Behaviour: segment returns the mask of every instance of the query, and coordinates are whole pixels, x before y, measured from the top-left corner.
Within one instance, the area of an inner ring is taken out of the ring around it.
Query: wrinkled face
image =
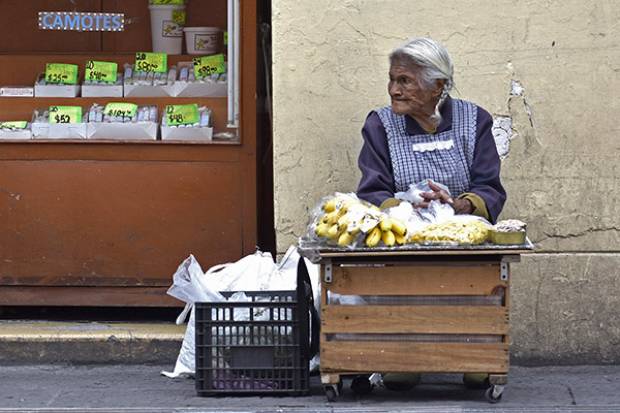
[[[424,86],[419,74],[419,70],[414,69],[410,66],[403,65],[395,62],[390,68],[389,75],[388,92],[391,98],[391,103],[393,111],[398,114],[416,116],[429,116],[429,111],[432,114],[441,92],[439,84],[430,89]]]

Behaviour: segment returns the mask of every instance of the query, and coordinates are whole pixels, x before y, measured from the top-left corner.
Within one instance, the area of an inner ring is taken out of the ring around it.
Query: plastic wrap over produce
[[[354,193],[337,193],[322,198],[312,211],[306,234],[300,238],[300,248],[307,249],[336,248],[341,249],[365,249],[369,248],[383,250],[404,247],[409,244],[430,245],[476,245],[487,242],[492,225],[482,218],[470,215],[455,215],[453,208],[448,204],[443,204],[436,200],[431,201],[426,208],[414,207],[411,202],[402,202],[397,206],[383,210],[358,198]]]

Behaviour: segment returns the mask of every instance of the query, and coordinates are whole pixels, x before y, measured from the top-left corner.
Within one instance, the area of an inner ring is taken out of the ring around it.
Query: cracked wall
[[[580,354],[599,361],[620,360],[620,332],[606,321],[613,320],[611,289],[617,294],[620,263],[620,128],[616,119],[620,109],[620,9],[616,1],[507,0],[440,3],[429,0],[392,0],[384,2],[358,0],[301,2],[290,0],[273,0],[274,149],[274,181],[278,251],[283,252],[304,230],[308,211],[321,196],[336,191],[354,191],[359,178],[356,161],[361,144],[360,129],[369,110],[389,103],[386,90],[389,50],[412,35],[433,36],[447,47],[454,59],[456,87],[453,96],[474,101],[492,113],[495,119],[493,131],[502,159],[502,179],[509,196],[502,217],[521,218],[529,223],[529,234],[539,247],[538,254],[515,267],[515,309],[512,328],[523,338],[515,338],[515,352],[521,359],[563,356],[576,361]],[[587,284],[575,274],[583,274],[587,261],[598,270],[586,272]],[[553,281],[554,264],[561,265],[564,278]],[[529,334],[533,325],[543,326],[542,337]],[[528,311],[534,307],[542,308],[535,319]],[[564,314],[583,314],[587,321]],[[541,278],[546,288],[536,290]],[[565,330],[576,344],[569,344]],[[599,338],[608,344],[595,344]]]

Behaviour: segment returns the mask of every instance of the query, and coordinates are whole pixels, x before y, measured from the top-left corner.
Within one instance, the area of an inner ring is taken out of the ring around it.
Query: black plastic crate
[[[251,301],[243,302],[196,303],[195,310],[196,360],[196,388],[198,396],[226,395],[306,395],[309,389],[308,366],[309,359],[308,304],[303,291],[274,291],[244,292]],[[234,292],[222,292],[228,299]]]

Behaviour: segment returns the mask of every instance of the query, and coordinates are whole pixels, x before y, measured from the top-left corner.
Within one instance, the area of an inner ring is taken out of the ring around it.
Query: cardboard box
[[[156,140],[158,132],[158,123],[154,122],[117,123],[99,122],[91,122],[87,124],[87,139],[106,140]]]
[[[124,86],[124,97],[168,97],[173,95],[170,95],[170,86],[139,85],[129,84],[125,83]]]
[[[31,127],[32,129],[32,135],[33,139],[86,139],[87,133],[86,123],[72,124],[61,124],[39,123],[32,123]]]
[[[28,139],[32,139],[32,133],[29,127],[25,129],[18,129],[14,130],[6,129],[0,129],[0,139],[14,139],[19,140]]]
[[[161,134],[162,140],[175,141],[211,141],[213,136],[213,127],[177,127],[161,126]]]
[[[123,83],[117,83],[115,84],[106,85],[102,84],[83,84],[81,92],[82,92],[82,97],[123,97],[124,93]]]
[[[78,97],[81,89],[80,85],[43,85],[38,82],[45,76],[42,74],[40,74],[34,86],[34,93],[35,97]]]
[[[178,97],[227,97],[227,81],[222,81],[224,82],[208,80],[204,82],[191,82],[177,81],[172,86],[171,96]]]

